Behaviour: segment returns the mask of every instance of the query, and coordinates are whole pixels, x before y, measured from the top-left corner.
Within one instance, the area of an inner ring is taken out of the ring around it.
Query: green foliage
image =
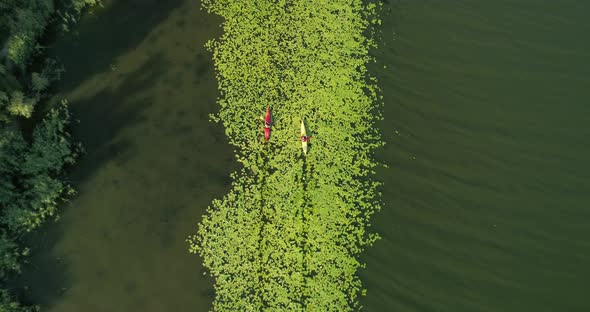
[[[50,111],[45,118],[35,129],[33,135],[33,141],[22,165],[22,172],[25,174],[35,175],[41,173],[59,174],[64,166],[73,164],[77,155],[78,149],[70,143],[69,135],[66,131],[66,127],[70,120],[70,116],[65,101],[61,107],[55,108]]]
[[[10,120],[9,116],[6,111],[6,107],[8,104],[10,99],[8,95],[4,92],[0,91],[0,124],[8,122]]]
[[[33,113],[34,107],[37,101],[35,98],[31,98],[24,95],[21,91],[16,90],[12,92],[8,101],[7,109],[10,114],[14,116],[19,116],[27,118],[31,117],[32,113]]]
[[[63,67],[59,65],[54,59],[47,59],[40,73],[34,71],[31,75],[30,85],[30,89],[32,94],[37,97],[41,97],[49,86],[55,81],[61,80],[61,75],[64,71]]]
[[[70,186],[61,181],[60,177],[64,167],[75,162],[79,148],[71,143],[65,128],[69,120],[69,115],[65,106],[51,110],[40,124],[34,130],[32,144],[27,144],[19,133],[12,131],[4,130],[3,137],[0,141],[0,172],[4,178],[0,178],[0,207],[3,207],[2,217],[0,222],[13,233],[24,233],[33,230],[49,217],[56,216],[59,202],[64,195],[71,195],[73,191]]]
[[[45,28],[51,15],[54,11],[54,5],[53,0],[26,0],[14,5],[10,16],[8,16],[8,26],[10,30],[10,36],[7,43],[8,57],[12,62],[22,68],[26,65],[31,54],[38,49],[37,40]]]
[[[21,246],[24,236],[49,218],[57,216],[57,208],[64,197],[73,194],[72,188],[63,181],[64,167],[73,163],[80,149],[78,145],[73,145],[66,129],[70,117],[65,104],[49,111],[45,116],[40,115],[43,110],[36,107],[36,103],[48,96],[47,91],[52,82],[59,79],[62,70],[54,60],[48,59],[43,63],[41,48],[38,42],[50,20],[55,18],[56,14],[54,3],[60,8],[71,8],[77,18],[84,5],[97,3],[93,0],[0,0],[0,36],[3,41],[7,38],[5,47],[1,47],[0,63],[0,282],[4,283],[7,276],[21,270],[21,265],[29,250]],[[5,290],[0,290],[0,312],[31,312],[38,311],[38,307],[23,307]],[[30,140],[25,140],[21,132],[20,122],[23,118],[30,118],[34,113],[43,119],[35,126]]]
[[[16,272],[20,272],[20,264],[19,260],[23,253],[19,251],[19,246],[3,232],[0,236],[0,279],[4,279],[9,273]]]
[[[356,273],[362,265],[357,258],[363,249],[374,242],[377,236],[367,233],[370,216],[380,208],[377,192],[378,183],[370,179],[376,164],[372,157],[372,151],[383,144],[374,121],[379,118],[376,82],[367,73],[366,64],[372,60],[367,52],[375,45],[371,38],[372,28],[379,24],[376,14],[376,5],[358,0],[275,1],[209,0],[204,3],[208,10],[224,17],[224,34],[220,39],[209,42],[208,46],[213,52],[221,96],[219,102],[221,109],[215,119],[223,123],[230,142],[238,148],[237,158],[245,168],[233,177],[233,188],[224,199],[214,201],[199,226],[197,234],[189,238],[190,251],[199,253],[215,280],[216,298],[212,308],[217,311],[349,311],[360,309],[357,297],[365,292]],[[263,143],[261,126],[258,118],[267,106],[272,106],[274,123],[272,139],[267,145]],[[313,139],[307,157],[303,157],[298,135],[300,119],[305,119]]]
[[[69,27],[74,23],[78,22],[83,10],[88,7],[96,6],[97,5],[101,5],[101,0],[62,0],[61,3],[62,8],[60,10],[59,14],[61,18],[62,22],[62,26],[65,31],[69,31]]]
[[[45,92],[51,83],[59,78],[62,70],[54,60],[48,59],[39,72],[26,73],[31,57],[39,48],[38,40],[55,11],[54,0],[0,0],[0,30],[7,30],[9,34],[6,46],[6,57],[21,70],[14,76],[10,69],[0,65],[0,224],[4,238],[9,237],[15,241],[23,234],[37,227],[50,216],[55,216],[58,204],[62,196],[73,192],[70,186],[61,181],[62,169],[73,162],[80,148],[71,144],[65,128],[70,119],[65,105],[51,110],[35,128],[30,142],[26,142],[20,132],[17,121],[14,117],[30,118],[36,109],[37,102],[46,96]],[[59,7],[73,7],[79,12],[82,8],[82,3],[89,4],[96,3],[92,0],[63,0]]]
[[[46,89],[49,86],[50,82],[49,78],[47,76],[34,72],[32,75],[31,79],[32,83],[32,90],[37,93],[39,93]]]
[[[0,138],[0,207],[5,207],[11,204],[16,198],[18,186],[15,180],[19,170],[21,158],[26,148],[26,143],[20,134],[10,130],[3,129]]]
[[[38,39],[42,34],[55,12],[56,8],[55,2],[63,9],[59,12],[66,28],[73,22],[77,22],[82,11],[86,7],[99,4],[100,0],[64,0],[60,1],[48,0],[24,0],[20,1],[8,0],[0,0],[0,13],[2,13],[0,20],[0,30],[5,27],[10,35],[6,44],[8,59],[23,70],[27,66],[32,55],[41,48],[38,43]]]
[[[39,307],[35,306],[31,307],[24,307],[13,298],[6,289],[0,289],[0,312],[36,312],[40,311]]]
[[[0,12],[4,13],[9,10],[15,6],[16,6],[18,0],[0,0]]]
[[[22,259],[28,255],[28,249],[20,246],[19,241],[24,234],[36,228],[49,217],[56,215],[58,205],[64,195],[69,195],[73,192],[70,186],[60,180],[64,166],[72,163],[78,149],[70,143],[65,127],[69,120],[67,108],[63,105],[50,111],[40,124],[35,128],[31,144],[26,142],[19,131],[11,127],[0,127],[0,280],[4,281],[9,274],[20,272]],[[27,307],[23,306],[10,296],[7,290],[0,289],[0,312],[35,312],[40,310],[37,306]]]
[[[20,85],[17,79],[16,78],[4,65],[0,64],[0,90],[7,90],[5,91],[11,90],[18,89]]]
[[[48,175],[39,175],[25,181],[26,190],[19,194],[18,200],[12,203],[6,207],[2,222],[12,231],[17,232],[29,232],[33,230],[43,223],[49,217],[56,216],[59,200],[66,194],[71,194],[71,188],[58,179],[52,177]]]
[[[81,12],[84,8],[94,6],[100,4],[100,0],[71,0],[69,5],[73,10],[79,14],[81,13]]]
[[[34,72],[31,74],[30,87],[30,91],[28,95],[19,90],[13,90],[9,96],[0,90],[0,110],[5,109],[10,115],[15,116],[29,118],[32,116],[37,102],[41,99],[44,94],[43,93],[53,81],[58,80],[61,73],[62,69],[58,67],[54,60],[48,60],[41,73]],[[0,121],[6,121],[6,116],[0,112]]]
[[[7,55],[10,60],[16,64],[23,66],[27,58],[28,54],[30,54],[32,49],[28,45],[29,41],[25,38],[24,38],[19,35],[11,36],[7,44]]]

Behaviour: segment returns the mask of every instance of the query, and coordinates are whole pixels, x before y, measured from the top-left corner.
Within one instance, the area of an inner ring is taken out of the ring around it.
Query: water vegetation
[[[213,54],[220,91],[220,111],[212,118],[224,126],[229,142],[236,147],[236,158],[244,166],[232,176],[232,189],[224,198],[214,201],[198,227],[197,233],[189,238],[190,251],[201,255],[205,265],[215,279],[214,311],[351,311],[360,309],[358,299],[364,292],[357,271],[363,265],[358,258],[363,249],[377,240],[377,235],[368,231],[371,215],[380,209],[378,183],[371,178],[377,164],[372,157],[373,150],[383,144],[374,122],[380,117],[378,90],[375,79],[368,74],[366,66],[372,59],[368,52],[374,46],[373,31],[379,25],[377,4],[358,0],[275,1],[210,0],[203,2],[208,11],[224,17],[222,37],[207,43]],[[264,143],[259,117],[269,104],[273,110],[273,134],[269,143]],[[308,134],[314,137],[304,158],[299,133],[301,120],[305,120]]]
[[[95,4],[96,0],[0,0],[0,87],[0,285],[4,287],[8,278],[21,271],[29,251],[23,243],[27,235],[49,219],[56,218],[59,204],[75,191],[64,179],[65,168],[73,163],[81,150],[79,145],[73,143],[67,131],[70,118],[65,101],[52,107],[44,107],[41,103],[50,96],[49,87],[60,77],[62,70],[54,60],[46,58],[43,47],[40,42],[49,24],[62,25],[71,23],[73,16],[79,16],[85,6]],[[0,311],[21,312],[37,311],[39,307],[22,305],[7,289],[0,288]]]

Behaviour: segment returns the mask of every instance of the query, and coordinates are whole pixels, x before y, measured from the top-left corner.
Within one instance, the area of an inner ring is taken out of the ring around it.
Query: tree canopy
[[[65,102],[55,108],[40,108],[38,103],[49,97],[48,89],[52,82],[58,79],[62,71],[55,61],[45,57],[39,41],[50,22],[64,23],[63,15],[78,16],[85,5],[97,3],[95,0],[0,0],[0,39],[3,44],[0,56],[0,282],[4,282],[7,277],[21,271],[24,258],[28,255],[29,251],[22,243],[24,237],[48,219],[56,217],[59,204],[69,195],[73,194],[73,189],[63,180],[64,168],[73,163],[81,148],[72,141],[66,129],[70,118]],[[15,312],[31,312],[39,310],[35,306],[31,307],[23,306],[6,290],[0,288],[0,311]],[[28,122],[34,126],[32,132],[23,130],[22,121],[34,118],[37,122]]]

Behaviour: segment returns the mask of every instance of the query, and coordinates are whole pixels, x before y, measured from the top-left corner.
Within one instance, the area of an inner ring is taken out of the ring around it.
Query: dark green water
[[[385,8],[392,11],[384,20],[384,43],[376,55],[380,60],[377,72],[385,98],[385,120],[382,127],[387,146],[379,157],[392,168],[380,172],[386,206],[374,223],[384,239],[366,253],[367,269],[363,275],[369,294],[364,303],[368,311],[590,311],[587,287],[590,276],[590,193],[590,135],[589,40],[585,39],[590,27],[590,3],[586,1],[553,2],[512,0],[508,1],[395,1]]]
[[[385,100],[385,120],[381,126],[387,146],[378,156],[391,167],[380,171],[386,205],[373,223],[384,238],[364,254],[368,267],[361,274],[369,292],[363,303],[369,311],[590,311],[585,289],[590,273],[589,181],[590,129],[589,51],[590,7],[587,1],[548,2],[519,0],[501,1],[400,1],[386,4],[381,48],[375,54],[379,61],[373,72],[379,77]],[[61,219],[37,240],[31,265],[20,283],[31,286],[26,296],[52,312],[105,311],[206,311],[211,303],[211,281],[202,273],[198,258],[187,254],[186,236],[195,230],[196,223],[211,200],[228,192],[228,174],[235,168],[230,147],[225,142],[222,130],[207,121],[209,113],[216,111],[216,84],[209,57],[202,47],[207,39],[218,36],[220,20],[199,10],[199,3],[191,0],[121,0],[110,2],[86,18],[77,32],[58,41],[51,49],[67,68],[62,88],[80,122],[75,127],[75,135],[84,143],[88,152],[70,178],[81,193],[65,209]]]

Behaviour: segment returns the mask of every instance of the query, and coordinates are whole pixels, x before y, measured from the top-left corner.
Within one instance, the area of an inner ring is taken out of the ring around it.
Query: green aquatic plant
[[[357,256],[378,237],[367,232],[370,216],[380,208],[377,190],[378,183],[370,178],[377,164],[372,158],[372,151],[383,144],[374,123],[379,116],[376,82],[367,72],[366,65],[371,60],[369,49],[374,46],[371,34],[373,27],[379,24],[376,5],[358,0],[275,1],[209,0],[204,3],[208,10],[224,18],[222,38],[207,43],[213,54],[221,96],[219,102],[221,109],[213,119],[223,124],[230,143],[237,147],[236,156],[244,169],[233,175],[232,191],[222,199],[214,201],[199,225],[197,234],[189,238],[190,252],[198,252],[214,278],[216,294],[212,309],[219,311],[347,311],[359,309],[358,296],[364,293],[357,271],[362,265]],[[273,109],[274,124],[272,139],[267,145],[263,143],[261,126],[258,117],[269,104]],[[303,157],[298,135],[301,118],[306,120],[308,132],[313,137],[307,157]]]

